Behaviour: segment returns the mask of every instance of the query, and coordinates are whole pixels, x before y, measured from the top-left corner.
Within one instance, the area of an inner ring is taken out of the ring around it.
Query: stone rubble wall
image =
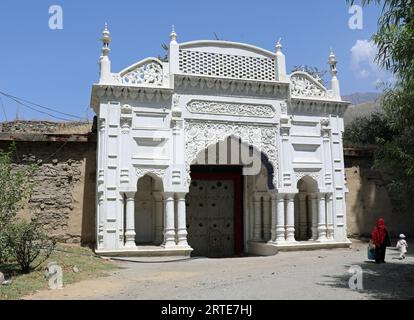
[[[346,196],[347,212],[347,232],[349,237],[369,237],[375,226],[378,218],[383,217],[391,237],[396,238],[401,232],[408,236],[414,236],[414,216],[410,213],[404,213],[394,212],[385,182],[380,172],[372,169],[373,162],[372,157],[362,156],[345,156],[345,173],[347,184],[349,191]]]
[[[29,218],[34,215],[38,217],[47,233],[54,236],[61,242],[74,243],[91,243],[95,241],[95,161],[96,154],[95,143],[57,142],[16,142],[17,154],[15,168],[37,163],[38,167],[33,178],[34,184],[32,195],[28,204],[18,215],[22,218]],[[9,142],[0,141],[0,149],[6,149]]]
[[[37,121],[15,120],[17,121],[4,122],[0,123],[0,132],[15,133],[39,133],[46,134],[50,133],[57,134],[82,134],[89,133],[92,127],[92,123],[88,122],[63,122],[41,121]]]

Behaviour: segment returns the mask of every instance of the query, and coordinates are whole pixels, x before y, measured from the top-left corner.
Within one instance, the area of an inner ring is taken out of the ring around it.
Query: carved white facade
[[[189,255],[200,246],[200,252],[213,252],[218,240],[226,237],[244,253],[273,254],[282,249],[292,249],[347,246],[344,162],[342,150],[343,114],[349,104],[341,100],[334,53],[330,54],[329,61],[332,77],[330,89],[325,88],[319,81],[306,72],[286,73],[285,57],[279,41],[274,52],[246,44],[221,41],[196,41],[178,44],[176,33],[172,31],[167,63],[150,57],[117,73],[112,72],[109,57],[110,32],[104,27],[99,83],[93,85],[91,102],[98,119],[96,222],[97,253],[112,255]],[[196,181],[213,180],[202,185],[209,188],[221,187],[226,178],[221,179],[217,172],[225,172],[227,168],[240,169],[240,183],[220,192],[210,194],[196,193]],[[214,209],[217,197],[217,204],[234,209],[234,219],[228,215],[227,229],[215,226],[221,221],[219,209]],[[195,199],[200,202],[212,200],[212,208],[204,210],[190,208]],[[204,168],[209,172],[200,178],[195,172]],[[200,221],[210,221],[207,230]],[[195,237],[205,231],[205,239]],[[192,213],[189,219],[186,214],[189,209]]]

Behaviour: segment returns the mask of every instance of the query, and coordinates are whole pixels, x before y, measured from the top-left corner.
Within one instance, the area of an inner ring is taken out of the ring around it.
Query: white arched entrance
[[[341,100],[335,57],[332,51],[329,56],[332,85],[328,88],[310,74],[300,71],[288,75],[281,43],[277,42],[275,50],[270,51],[247,44],[222,41],[197,41],[177,43],[177,34],[173,31],[170,36],[168,59],[147,58],[116,73],[111,71],[109,29],[104,27],[99,83],[93,85],[91,103],[97,115],[97,144],[96,251],[101,254],[114,255],[167,255],[190,256],[194,245],[196,254],[208,255],[223,243],[223,252],[216,251],[211,255],[226,256],[236,254],[274,254],[279,250],[349,246],[346,231],[346,216],[344,166],[342,149],[343,115],[349,103]],[[193,199],[203,199],[210,209],[201,214],[191,207],[198,202]],[[237,151],[223,147],[223,142],[236,141]],[[197,230],[197,224],[200,229],[208,225],[212,233]],[[227,216],[223,208],[229,208],[233,213]],[[197,234],[203,234],[204,239],[197,240]]]

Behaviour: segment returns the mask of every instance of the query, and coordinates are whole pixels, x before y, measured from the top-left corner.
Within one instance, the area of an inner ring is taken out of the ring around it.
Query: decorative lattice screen
[[[263,57],[256,57],[214,53],[188,50],[180,50],[179,55],[179,67],[181,72],[185,74],[192,74],[243,79],[274,81],[275,79],[275,66],[274,59]]]

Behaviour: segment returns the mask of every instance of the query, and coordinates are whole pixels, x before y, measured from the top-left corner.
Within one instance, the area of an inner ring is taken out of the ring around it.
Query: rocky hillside
[[[345,113],[344,118],[345,125],[346,125],[356,118],[366,116],[374,112],[381,112],[381,108],[379,100],[379,93],[355,93],[350,95],[342,96],[343,100],[351,102],[352,104]]]

